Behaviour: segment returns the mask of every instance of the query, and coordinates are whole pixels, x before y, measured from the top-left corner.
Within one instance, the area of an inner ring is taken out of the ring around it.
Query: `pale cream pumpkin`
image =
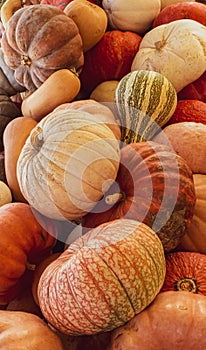
[[[131,71],[144,69],[156,71],[166,76],[171,82],[178,93],[182,89],[187,85],[199,78],[206,71],[206,27],[198,22],[190,19],[180,19],[169,23],[158,26],[145,34],[140,44],[139,49],[132,62]]]
[[[193,176],[195,188],[196,196],[196,202],[195,206],[194,213],[192,220],[186,231],[186,233],[183,237],[180,244],[179,248],[184,250],[197,252],[201,253],[206,254],[206,197],[206,175],[200,174],[194,174]]]
[[[95,120],[92,114],[82,111],[65,109],[54,111],[42,119],[32,131],[25,144],[20,154],[17,165],[17,177],[21,191],[29,203],[36,209],[43,214],[54,219],[65,220],[65,218],[71,220],[78,218],[90,211],[101,198],[105,190],[110,187],[116,177],[119,165],[119,142],[109,127],[103,122]]]
[[[126,31],[132,31],[137,33],[142,34],[149,30],[155,17],[157,16],[160,11],[161,7],[161,0],[143,0],[139,1],[135,0],[103,0],[102,5],[108,16],[109,23],[112,28],[121,30]]]

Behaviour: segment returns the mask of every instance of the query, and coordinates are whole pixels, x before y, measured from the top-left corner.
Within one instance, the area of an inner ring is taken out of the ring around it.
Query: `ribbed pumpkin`
[[[103,122],[94,118],[92,114],[76,110],[63,110],[55,111],[44,117],[31,132],[20,154],[17,165],[17,177],[22,194],[31,205],[43,214],[54,219],[65,220],[73,220],[84,215],[93,208],[97,201],[102,197],[104,189],[108,189],[116,177],[119,165],[119,142],[109,127]]]
[[[82,48],[82,40],[78,28],[72,19],[66,16],[58,7],[50,5],[38,4],[24,7],[15,12],[8,22],[6,30],[3,35],[1,44],[6,64],[15,71],[14,76],[18,83],[30,91],[34,91],[37,88],[56,70],[65,68],[74,69],[78,72],[82,67],[84,60]]]
[[[159,145],[155,143],[147,141],[128,145],[121,149],[120,166],[115,184],[104,194],[104,198],[100,201],[94,209],[82,219],[82,225],[85,229],[94,227],[102,223],[119,218],[125,218],[136,219],[146,224],[154,230],[159,236],[166,252],[174,249],[179,243],[185,231],[193,216],[195,201],[195,193],[192,173],[186,162],[180,157],[175,155],[172,151],[165,146]]]
[[[206,271],[206,255],[195,252],[175,252],[166,254],[166,274],[163,286],[161,290],[162,292],[171,290],[176,291],[186,291],[201,294],[206,296],[206,281],[205,277]]]
[[[206,321],[206,300],[205,296],[186,292],[181,292],[167,291],[159,294],[151,305],[141,313],[135,317],[124,326],[117,329],[113,333],[110,345],[106,350],[174,350],[178,349],[185,350],[201,350],[206,348]]]
[[[206,254],[206,214],[205,216],[206,210],[206,175],[200,174],[193,174],[194,183],[195,187],[196,199],[194,214],[191,222],[186,231],[185,235],[182,239],[180,243],[179,249],[188,251],[192,251],[201,253]]]
[[[38,297],[41,310],[48,322],[63,333],[72,335],[85,334],[93,334],[111,330],[123,324],[146,307],[157,295],[163,283],[165,275],[165,259],[162,244],[158,237],[150,228],[143,224],[133,220],[122,219],[103,224],[87,233],[77,240],[58,258],[47,267],[42,274],[38,286]]]
[[[177,102],[177,95],[174,88],[167,78],[157,72],[144,70],[139,70],[128,73],[120,80],[115,91],[115,104],[122,129],[122,142],[129,143],[148,140],[170,119],[175,110]]]
[[[4,305],[12,300],[27,286],[31,283],[31,269],[49,255],[51,250],[56,242],[56,229],[48,219],[42,216],[25,203],[14,202],[14,203],[5,204],[0,209],[0,255],[1,259],[0,280],[0,304]]]

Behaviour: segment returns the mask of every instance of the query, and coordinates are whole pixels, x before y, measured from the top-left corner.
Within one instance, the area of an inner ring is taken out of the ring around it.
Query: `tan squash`
[[[2,181],[0,181],[0,206],[5,205],[3,204],[11,203],[12,201],[12,196],[10,188]]]
[[[14,200],[22,202],[27,202],[20,190],[16,175],[16,166],[19,155],[24,144],[32,129],[36,126],[37,122],[31,118],[19,117],[12,120],[6,127],[3,135],[5,163],[5,173],[8,185],[12,193]]]
[[[94,4],[87,0],[73,0],[66,6],[64,10],[65,14],[73,20],[76,24],[79,30],[82,39],[83,45],[83,51],[86,52],[98,43],[98,42],[103,36],[107,28],[108,21],[106,13],[100,6]]]
[[[37,121],[39,121],[45,116],[51,112],[58,106],[64,103],[72,101],[76,97],[80,90],[80,80],[75,72],[67,69],[63,69],[55,72],[36,90],[22,101],[22,114],[26,117],[31,117]]]
[[[100,102],[114,103],[115,93],[117,86],[119,82],[118,80],[108,80],[110,81],[105,81],[101,83],[91,92],[90,97],[90,98]],[[109,105],[111,108],[112,106],[111,104],[111,106]]]
[[[9,20],[16,11],[22,7],[22,1],[20,0],[6,0],[3,4],[1,8],[1,14],[0,14],[2,25],[3,23],[4,28],[6,28],[8,20]]]

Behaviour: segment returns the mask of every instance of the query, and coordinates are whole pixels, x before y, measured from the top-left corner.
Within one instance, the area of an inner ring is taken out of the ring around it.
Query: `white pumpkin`
[[[161,0],[139,0],[141,1],[133,0],[103,0],[102,5],[108,16],[108,22],[112,28],[121,30],[126,31],[132,31],[137,33],[142,34],[149,30],[155,17],[158,15],[161,9]]]
[[[134,58],[132,63],[131,70],[152,70],[160,73],[166,76],[171,82],[178,93],[182,89],[187,85],[199,78],[206,71],[206,27],[198,22],[190,19],[181,19],[165,24],[161,25],[149,31],[143,38],[140,44],[139,49]]]
[[[80,217],[91,210],[116,178],[119,165],[120,154],[119,143],[111,129],[103,122],[95,120],[94,116],[88,112],[75,110],[62,109],[54,111],[42,119],[32,131],[25,144],[20,154],[17,165],[17,177],[21,191],[31,206],[44,215],[54,219],[63,220],[73,220]]]

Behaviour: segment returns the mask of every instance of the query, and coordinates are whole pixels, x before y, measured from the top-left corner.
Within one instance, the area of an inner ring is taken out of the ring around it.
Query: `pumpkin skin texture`
[[[92,99],[97,100],[95,101],[101,102],[114,103],[115,97],[115,93],[117,86],[119,82],[118,80],[108,80],[110,81],[105,81],[96,86],[96,88],[91,92],[90,97]]]
[[[21,192],[17,178],[16,169],[17,162],[21,151],[31,131],[37,124],[37,123],[34,119],[21,116],[12,120],[6,127],[4,131],[3,137],[4,151],[4,156],[5,174],[8,185],[12,193],[12,196],[15,201],[23,202],[27,203],[27,201]]]
[[[143,69],[156,71],[164,75],[173,85],[177,93],[187,85],[199,78],[206,71],[206,57],[205,53],[206,43],[206,27],[196,21],[189,19],[180,19],[154,28],[145,34],[140,44],[138,52],[136,54],[132,63],[131,70],[138,70]]]
[[[57,329],[63,333],[72,335],[89,334],[94,334],[104,331],[109,331],[123,324],[146,307],[157,295],[163,283],[165,274],[165,259],[162,244],[158,237],[150,228],[143,224],[133,220],[122,219],[103,224],[87,233],[72,243],[65,252],[45,269],[40,278],[38,286],[38,297],[41,310],[45,318]]]
[[[72,19],[66,16],[61,10],[54,6],[39,4],[24,7],[15,12],[15,13],[8,22],[7,28],[2,37],[2,48],[6,64],[15,71],[14,76],[18,83],[31,92],[35,90],[55,71],[63,68],[74,69],[78,72],[81,70],[84,60],[82,48],[82,40],[78,28]],[[27,31],[24,30],[26,26]]]
[[[206,228],[206,219],[205,215],[206,207],[206,175],[198,174],[193,174],[196,196],[196,201],[195,205],[194,214],[191,222],[186,231],[185,235],[182,239],[178,248],[180,250],[192,251],[201,253],[206,254],[206,240],[205,236]]]
[[[173,21],[187,18],[188,19],[194,20],[206,26],[206,8],[204,4],[193,1],[193,2],[189,1],[187,2],[180,2],[173,4],[170,5],[165,8],[158,14],[153,23],[153,28],[163,24],[169,23]]]
[[[177,104],[177,95],[173,86],[167,78],[161,74],[153,71],[143,70],[138,70],[129,73],[120,80],[115,91],[115,105],[117,112],[118,118],[120,121],[122,134],[120,139],[125,143],[130,143],[150,140],[170,118],[174,112]]]
[[[28,287],[29,278],[32,273],[29,267],[36,265],[47,256],[48,256],[56,241],[55,235],[56,233],[48,219],[46,219],[31,209],[29,205],[25,203],[16,202],[12,203],[6,204],[0,208],[0,229],[1,234],[0,253],[2,261],[0,275],[0,304],[6,304],[18,296],[25,287],[25,282]],[[51,231],[51,235],[47,233]]]
[[[119,165],[119,142],[112,131],[105,123],[100,120],[97,121],[91,113],[74,110],[63,110],[54,111],[42,119],[31,132],[20,154],[17,164],[17,178],[22,194],[31,205],[42,214],[51,218],[59,220],[73,220],[84,215],[93,208],[96,203],[103,195],[103,188],[109,188],[116,177]],[[39,193],[40,196],[35,195]]]
[[[201,294],[206,296],[206,282],[204,277],[206,270],[206,255],[195,252],[174,252],[172,253],[166,254],[166,274],[163,286],[160,292],[169,291],[188,291],[188,292]]]
[[[195,173],[206,174],[206,164],[205,160],[206,154],[206,125],[201,123],[192,122],[188,121],[189,122],[182,122],[169,125],[164,128],[162,132],[156,135],[153,139],[154,142],[165,143],[169,145],[168,142],[169,141],[171,149],[183,158],[185,159],[194,174]]]
[[[150,29],[153,21],[160,11],[161,7],[161,0],[148,0],[141,2],[142,1],[129,0],[126,2],[123,0],[112,0],[114,1],[107,0],[103,0],[102,5],[108,16],[108,20],[111,27],[120,30],[127,31],[127,30],[135,32],[139,34],[143,34]]]
[[[8,311],[0,310],[0,329],[1,345],[2,349],[15,350],[37,350],[63,350],[63,347],[59,338],[48,326],[44,321],[37,316],[30,313],[18,311]]]
[[[85,229],[94,227],[104,222],[120,218],[125,218],[134,219],[143,222],[153,229],[159,236],[166,252],[170,251],[177,246],[193,216],[195,201],[195,194],[192,174],[186,162],[181,157],[174,155],[167,147],[151,142],[142,142],[128,145],[121,149],[120,160],[120,165],[115,184],[104,194],[104,198],[98,203],[92,212],[87,214],[82,220],[82,225]]]
[[[125,75],[130,72],[131,68],[132,62],[139,47],[140,43],[142,39],[141,36],[133,32],[128,31],[124,32],[119,30],[107,30],[99,42],[95,46],[85,53],[84,58],[84,65],[82,71],[80,75],[81,85],[84,90],[89,94],[90,94],[95,87],[101,83],[105,81],[112,80],[119,80]]]
[[[108,350],[175,350],[179,348],[182,350],[200,350],[206,348],[206,340],[205,336],[206,328],[206,300],[205,296],[191,293],[184,291],[180,292],[169,291],[160,293],[149,307],[136,316],[124,326],[119,328],[113,332],[111,342],[107,349]],[[158,338],[157,335],[157,329],[158,331]]]
[[[206,73],[205,71],[198,79],[184,87],[178,94],[178,100],[191,99],[196,99],[201,101],[206,102]]]
[[[74,101],[70,103],[63,104],[59,106],[54,110],[57,111],[61,109],[71,110],[75,110],[84,111],[90,113],[94,118],[97,122],[100,121],[104,122],[112,131],[114,134],[117,140],[120,140],[121,136],[121,134],[120,127],[115,118],[115,117],[110,108],[107,107],[107,105],[104,105],[92,99],[84,99],[86,100],[82,100]]]
[[[195,100],[181,100],[177,102],[177,105],[175,111],[170,119],[169,118],[168,124],[172,124],[182,122],[194,122],[206,124],[206,105],[203,101]]]

